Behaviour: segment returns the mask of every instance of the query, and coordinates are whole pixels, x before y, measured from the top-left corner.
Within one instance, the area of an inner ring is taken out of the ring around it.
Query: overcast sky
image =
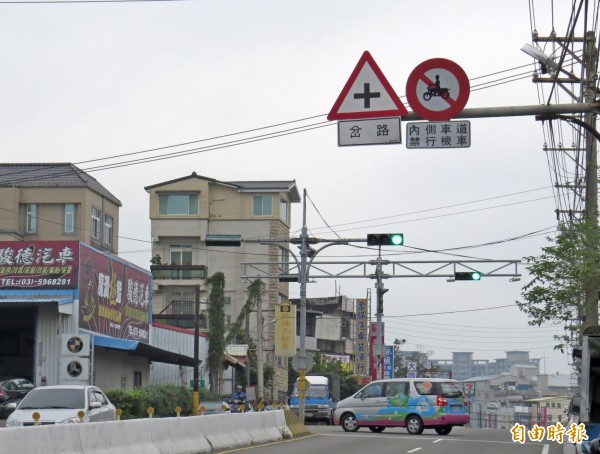
[[[146,186],[196,173],[220,180],[296,180],[299,190],[307,189],[311,202],[306,209],[310,234],[327,238],[364,238],[368,232],[404,232],[406,247],[388,251],[389,260],[454,260],[452,255],[418,253],[418,249],[438,250],[493,243],[487,246],[454,250],[458,254],[480,259],[515,259],[538,254],[546,243],[544,235],[526,236],[533,232],[551,232],[556,220],[542,126],[531,117],[471,119],[472,147],[460,150],[407,150],[405,145],[338,147],[336,122],[323,123],[363,52],[367,49],[408,109],[404,95],[409,74],[419,63],[438,56],[459,63],[471,80],[472,91],[466,108],[538,104],[537,87],[531,82],[532,60],[519,49],[531,40],[530,1],[506,0],[501,7],[479,1],[304,1],[195,0],[176,2],[65,4],[0,4],[0,138],[4,162],[73,162],[85,170],[142,157],[163,157],[153,162],[92,172],[121,202],[120,248],[122,257],[147,269],[151,250]],[[405,337],[408,349],[431,351],[433,358],[448,359],[453,351],[473,351],[475,360],[502,358],[506,350],[527,350],[542,360],[542,371],[568,373],[567,356],[553,351],[553,334],[561,330],[550,326],[532,328],[514,305],[528,276],[518,283],[506,278],[491,278],[478,282],[449,283],[439,278],[385,280],[386,341]],[[331,296],[336,290],[351,297],[364,297],[375,282],[368,279],[321,280],[308,286],[308,297]],[[322,260],[371,260],[375,251],[337,245],[322,252]],[[323,126],[309,131],[228,147],[219,144],[307,125]],[[535,20],[540,34],[550,34],[552,17],[548,1],[536,1]],[[173,159],[164,159],[166,154],[211,145],[216,147]],[[300,204],[293,208],[293,233],[300,229],[302,212]],[[554,22],[559,33],[566,29],[568,15],[555,13]],[[203,140],[197,143],[136,155],[132,153]],[[503,84],[505,76],[523,74],[524,78]],[[241,135],[236,133],[270,126],[275,127]],[[299,288],[290,285],[291,297],[299,297]]]

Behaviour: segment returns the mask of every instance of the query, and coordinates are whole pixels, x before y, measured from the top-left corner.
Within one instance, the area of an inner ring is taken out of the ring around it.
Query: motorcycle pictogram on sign
[[[468,100],[470,93],[470,84],[467,76],[460,66],[449,60],[441,58],[434,58],[426,61],[418,65],[411,73],[407,81],[406,88],[407,101],[415,113],[425,120],[436,121],[447,121],[454,117],[462,111]]]

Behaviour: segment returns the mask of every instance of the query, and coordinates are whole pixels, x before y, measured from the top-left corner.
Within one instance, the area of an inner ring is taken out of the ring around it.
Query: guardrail
[[[147,454],[184,454],[206,452],[221,449],[290,438],[292,434],[287,425],[283,410],[242,414],[221,414],[205,416],[165,418],[154,418],[93,423],[47,425],[31,427],[4,428],[0,430],[0,444],[2,452],[37,454],[56,452],[64,454],[130,454],[134,452],[143,452]]]

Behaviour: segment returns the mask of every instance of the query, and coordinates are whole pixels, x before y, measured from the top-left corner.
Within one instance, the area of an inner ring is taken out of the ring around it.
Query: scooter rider
[[[236,387],[236,391],[231,395],[230,401],[235,403],[237,399],[239,402],[241,404],[247,405],[247,397],[246,393],[242,390],[242,386],[241,385],[237,385]]]

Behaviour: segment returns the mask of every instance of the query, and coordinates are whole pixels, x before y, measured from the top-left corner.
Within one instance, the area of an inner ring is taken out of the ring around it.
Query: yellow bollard
[[[180,417],[181,409],[181,407],[177,406],[175,409],[177,417]]]
[[[84,422],[84,418],[85,414],[81,409],[77,414],[77,415],[79,418],[79,422],[82,423]]]
[[[221,407],[222,412],[225,413],[227,411],[228,407],[224,404],[222,404]]]
[[[203,405],[200,406],[200,411],[202,415],[205,415],[206,407]]]
[[[33,420],[34,418],[34,425],[39,425],[39,421],[40,417],[41,417],[39,412],[35,412],[32,415]]]
[[[257,408],[259,412],[262,412],[264,409],[264,403],[261,401],[262,402],[258,403]]]
[[[121,419],[122,411],[122,409],[116,409],[116,419],[119,420]]]
[[[154,412],[154,408],[152,407],[148,407],[147,410],[148,415],[150,419],[152,419]]]
[[[242,414],[243,413],[245,412],[246,405],[242,403],[240,406],[240,410]]]

